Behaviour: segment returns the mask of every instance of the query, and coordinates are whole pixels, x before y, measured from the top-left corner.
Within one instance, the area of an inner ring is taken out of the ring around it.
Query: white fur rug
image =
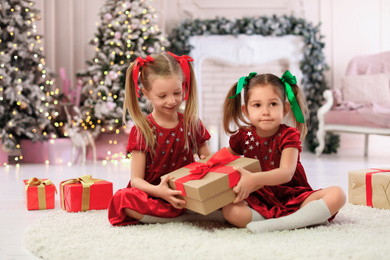
[[[114,227],[109,224],[106,210],[77,213],[71,213],[61,210],[54,211],[36,222],[27,229],[24,240],[24,246],[36,256],[46,259],[216,259],[367,259],[390,259],[390,210],[382,210],[347,204],[339,213],[333,222],[327,226],[320,226],[307,229],[259,234],[251,234],[245,229],[237,229],[225,224],[208,222],[156,224],[119,227]]]

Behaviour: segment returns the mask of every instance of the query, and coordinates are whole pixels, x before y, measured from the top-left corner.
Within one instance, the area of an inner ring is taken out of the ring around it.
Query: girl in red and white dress
[[[126,89],[123,120],[127,110],[135,124],[131,130],[127,150],[132,153],[131,166],[131,180],[126,188],[118,190],[114,195],[109,205],[108,214],[109,221],[113,225],[124,225],[141,223],[160,223],[173,221],[200,220],[204,216],[197,214],[185,214],[185,200],[177,198],[181,191],[173,190],[168,187],[169,176],[160,177],[170,172],[194,162],[193,150],[201,157],[210,155],[210,151],[206,141],[210,138],[210,134],[202,124],[198,117],[197,91],[193,68],[190,62],[192,58],[185,56],[177,56],[171,53],[165,53],[149,56],[145,59],[139,58],[128,67],[126,78]],[[142,84],[141,91],[153,106],[152,113],[145,117],[142,113],[137,100],[139,96],[138,75]],[[183,115],[177,111],[184,98],[186,105]],[[223,219],[221,211],[219,217],[217,218]]]
[[[300,228],[325,223],[333,218],[346,201],[346,195],[340,187],[335,186],[314,191],[308,183],[304,169],[300,161],[301,143],[304,139],[307,132],[304,116],[308,112],[304,97],[296,83],[296,78],[287,70],[281,78],[271,74],[258,75],[254,72],[250,73],[248,77],[243,77],[233,85],[226,97],[224,105],[224,117],[223,122],[226,133],[233,134],[230,138],[229,149],[232,154],[259,159],[262,168],[261,172],[251,173],[241,168],[236,168],[241,174],[241,179],[233,189],[237,194],[235,201],[221,209],[226,220],[237,227],[245,227],[255,233]],[[291,121],[294,127],[288,126],[281,122],[285,119]],[[239,129],[234,131],[230,128],[233,122]],[[243,102],[241,106],[241,93],[244,89]]]

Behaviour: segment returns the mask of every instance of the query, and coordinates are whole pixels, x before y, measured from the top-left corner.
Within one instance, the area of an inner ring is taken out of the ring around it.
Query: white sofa
[[[320,145],[316,149],[316,155],[320,157],[325,147],[325,137],[327,132],[342,132],[360,134],[365,134],[364,156],[368,155],[368,138],[370,134],[390,136],[390,52],[373,55],[356,57],[349,64],[347,71],[346,76],[341,79],[341,83],[339,89],[325,90],[323,94],[325,101],[317,112],[319,124],[316,136]]]

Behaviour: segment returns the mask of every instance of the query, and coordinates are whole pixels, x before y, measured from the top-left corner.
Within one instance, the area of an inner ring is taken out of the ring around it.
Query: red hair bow
[[[135,86],[136,92],[138,98],[140,97],[139,92],[138,80],[139,72],[140,67],[143,67],[146,62],[150,62],[154,60],[151,56],[147,56],[146,59],[141,58],[143,57],[138,57],[135,61],[135,63],[133,67],[133,78]]]
[[[192,59],[191,57],[186,55],[178,56],[170,52],[166,52],[176,59],[179,63],[181,67],[186,80],[186,82],[183,82],[183,92],[185,92],[185,88],[187,84],[187,91],[184,100],[187,100],[190,87],[191,77],[189,62],[193,61],[193,57]]]

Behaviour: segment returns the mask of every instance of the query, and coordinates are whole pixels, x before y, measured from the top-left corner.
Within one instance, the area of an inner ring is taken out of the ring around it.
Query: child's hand
[[[163,199],[167,201],[174,207],[178,209],[181,209],[185,207],[186,201],[182,199],[177,198],[176,196],[182,194],[182,192],[178,190],[174,190],[170,188],[169,189],[168,183],[170,176],[168,175],[163,177],[159,185],[158,185],[160,196]]]
[[[241,176],[241,178],[237,184],[233,189],[234,192],[237,193],[237,196],[233,203],[237,203],[247,198],[248,198],[249,194],[255,189],[256,185],[252,180],[253,174],[250,172],[240,167],[233,167],[236,171],[240,172]]]

